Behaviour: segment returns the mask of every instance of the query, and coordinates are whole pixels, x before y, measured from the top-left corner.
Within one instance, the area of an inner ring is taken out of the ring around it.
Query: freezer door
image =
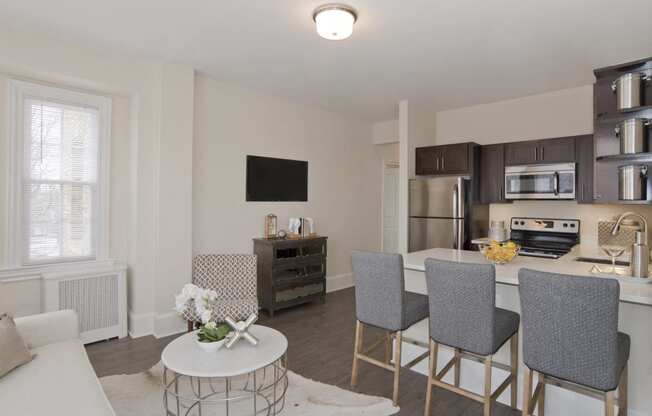
[[[410,218],[409,223],[409,242],[408,251],[411,252],[435,248],[459,248],[463,247],[464,237],[464,220],[460,219],[432,218]]]
[[[465,186],[466,182],[464,178],[456,177],[443,177],[439,178],[411,180],[409,184],[409,203],[410,217],[423,217],[464,218]]]

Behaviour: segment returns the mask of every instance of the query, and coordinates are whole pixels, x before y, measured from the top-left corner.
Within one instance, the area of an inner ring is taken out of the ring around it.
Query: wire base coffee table
[[[223,348],[213,353],[205,352],[196,345],[196,332],[181,336],[169,344],[164,350],[161,358],[163,365],[163,403],[166,416],[210,416],[219,415],[234,416],[279,415],[283,410],[288,386],[287,367],[287,340],[283,334],[271,328],[254,324],[249,331],[261,341],[255,347],[245,342],[238,343],[230,350]]]

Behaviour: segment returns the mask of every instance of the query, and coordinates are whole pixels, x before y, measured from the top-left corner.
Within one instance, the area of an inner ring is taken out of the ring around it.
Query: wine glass
[[[624,254],[626,247],[614,245],[602,245],[600,247],[605,254],[611,258],[612,269],[612,273],[616,273],[616,259]]]

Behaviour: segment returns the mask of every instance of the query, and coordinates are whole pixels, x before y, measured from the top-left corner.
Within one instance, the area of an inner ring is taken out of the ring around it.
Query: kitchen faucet
[[[632,247],[630,263],[630,272],[631,276],[641,278],[648,278],[648,271],[650,255],[647,243],[648,243],[648,224],[646,219],[642,216],[634,212],[624,212],[618,219],[611,231],[612,235],[616,236],[619,232],[621,223],[626,217],[634,217],[640,220],[643,224],[643,231],[636,231],[636,240]]]

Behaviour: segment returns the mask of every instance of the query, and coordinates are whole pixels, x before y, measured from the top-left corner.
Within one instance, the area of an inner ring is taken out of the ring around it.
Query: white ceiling
[[[316,35],[311,17],[314,8],[327,1],[303,0],[0,0],[0,24],[9,23],[98,46],[190,65],[218,79],[372,120],[396,118],[398,100],[405,98],[429,105],[438,111],[593,83],[592,69],[652,55],[652,2],[648,0],[347,0],[360,14],[352,38],[339,42],[326,41]]]

